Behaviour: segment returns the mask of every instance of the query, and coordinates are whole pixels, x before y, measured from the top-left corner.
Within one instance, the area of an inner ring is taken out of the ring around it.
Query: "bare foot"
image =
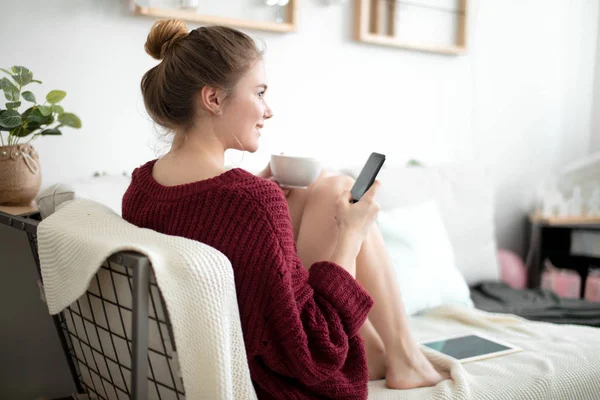
[[[438,383],[448,378],[448,376],[443,376],[435,369],[424,355],[421,350],[417,348],[408,355],[405,353],[395,353],[394,358],[387,359],[387,364],[386,386],[392,389],[408,389],[421,387],[434,386]]]

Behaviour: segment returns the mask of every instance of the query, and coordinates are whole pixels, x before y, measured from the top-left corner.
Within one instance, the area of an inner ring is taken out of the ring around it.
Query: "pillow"
[[[46,218],[59,208],[60,205],[74,199],[85,198],[98,202],[112,209],[119,215],[121,215],[121,206],[122,198],[132,179],[125,175],[107,175],[105,174],[83,179],[72,181],[67,184],[54,184],[42,190],[36,198],[36,202],[42,218]]]
[[[42,218],[43,219],[49,216],[57,210],[61,204],[68,202],[75,199],[74,189],[68,185],[62,184],[54,184],[41,191],[36,198],[36,204]]]
[[[377,221],[393,264],[393,268],[408,315],[412,315],[437,306],[451,304],[473,307],[468,286],[455,264],[453,250],[435,201],[428,201],[418,204],[405,207],[400,207],[387,211],[380,211]]]

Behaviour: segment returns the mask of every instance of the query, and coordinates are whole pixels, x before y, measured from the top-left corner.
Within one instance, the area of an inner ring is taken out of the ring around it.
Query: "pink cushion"
[[[527,276],[525,264],[520,257],[512,251],[504,249],[499,249],[497,255],[500,266],[500,277],[501,281],[516,289],[521,289],[526,287],[527,281]]]
[[[565,269],[559,269],[553,266],[547,261],[547,266],[542,274],[541,281],[541,287],[545,289],[550,289],[559,296],[565,298],[572,298],[576,299],[580,297],[581,278],[577,272]]]
[[[585,299],[589,301],[600,302],[600,271],[590,273],[588,277],[586,282],[585,293]]]

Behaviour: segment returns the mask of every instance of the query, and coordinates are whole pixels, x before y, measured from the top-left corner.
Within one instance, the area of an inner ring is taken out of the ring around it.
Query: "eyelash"
[[[261,91],[260,93],[259,91],[258,97],[262,99],[265,93],[265,91]]]

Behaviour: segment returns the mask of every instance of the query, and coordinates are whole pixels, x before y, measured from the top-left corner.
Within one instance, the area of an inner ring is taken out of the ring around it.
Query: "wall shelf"
[[[285,22],[281,23],[266,21],[257,21],[234,18],[204,15],[193,11],[165,8],[145,7],[135,4],[134,14],[158,18],[172,18],[209,25],[222,25],[244,29],[274,32],[294,32],[296,28],[297,6],[298,0],[290,0],[285,11]]]
[[[398,36],[398,28],[396,18],[398,5],[409,4],[413,6],[418,5],[414,3],[405,3],[399,0],[355,0],[355,40],[366,43],[417,51],[448,55],[458,55],[465,54],[467,50],[466,40],[467,36],[467,6],[468,0],[458,0],[458,10],[442,10],[456,15],[456,42],[451,45],[428,45],[409,41]]]

